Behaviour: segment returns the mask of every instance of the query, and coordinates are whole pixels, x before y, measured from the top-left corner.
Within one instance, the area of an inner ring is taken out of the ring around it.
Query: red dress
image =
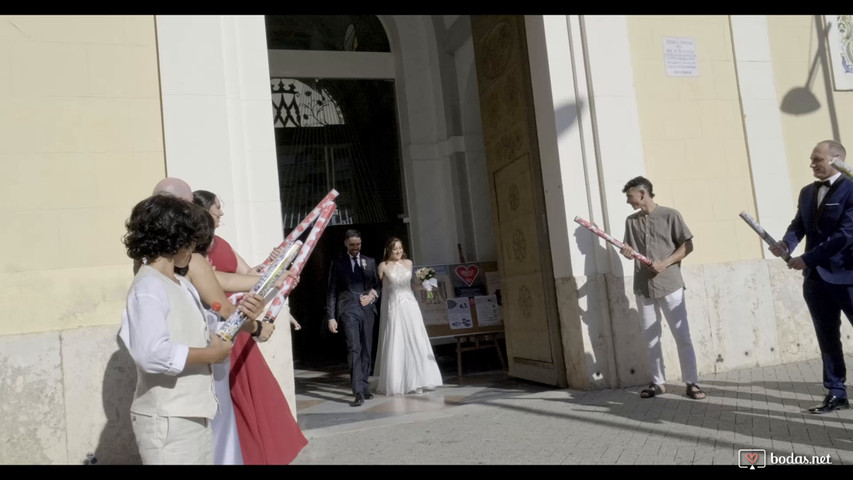
[[[257,465],[289,464],[308,442],[291,413],[290,407],[277,381],[256,344],[245,332],[236,336],[230,356],[231,360],[230,383],[238,433],[244,464]],[[219,271],[234,273],[237,268],[237,258],[229,243],[218,236],[214,236],[214,244],[208,252],[208,260]]]

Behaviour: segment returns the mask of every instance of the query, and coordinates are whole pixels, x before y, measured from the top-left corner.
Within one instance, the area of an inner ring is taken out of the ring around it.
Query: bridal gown
[[[428,337],[421,312],[411,287],[412,270],[401,263],[388,262],[388,267],[385,271],[382,286],[383,301],[381,306],[379,344],[375,372],[378,372],[377,392],[388,395],[406,394],[422,389],[433,389],[443,383],[433,350]]]

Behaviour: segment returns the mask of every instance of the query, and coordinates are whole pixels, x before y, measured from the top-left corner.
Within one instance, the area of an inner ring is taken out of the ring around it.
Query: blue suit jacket
[[[850,247],[853,242],[853,181],[842,174],[831,187],[819,209],[817,205],[817,186],[810,184],[804,187],[799,194],[797,210],[795,217],[789,226],[783,239],[791,252],[805,235],[806,239],[805,252],[802,257],[807,266],[803,273],[806,277],[814,270],[828,283],[853,285],[853,251]]]
[[[374,316],[378,315],[378,300],[366,306],[361,306],[359,297],[372,289],[376,290],[377,294],[381,294],[381,283],[378,276],[376,263],[373,258],[361,255],[364,264],[362,268],[363,282],[363,288],[355,289],[350,285],[351,262],[349,255],[332,261],[329,273],[329,281],[327,291],[327,320],[333,318],[339,321],[343,312],[361,309],[371,312]]]

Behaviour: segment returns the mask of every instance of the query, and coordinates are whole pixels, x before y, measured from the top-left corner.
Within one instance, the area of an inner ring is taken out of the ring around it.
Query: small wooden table
[[[458,376],[462,377],[462,352],[479,350],[485,348],[495,348],[503,370],[506,370],[506,363],[502,354],[498,340],[504,337],[504,331],[494,331],[490,332],[482,332],[468,333],[456,336],[457,372]]]

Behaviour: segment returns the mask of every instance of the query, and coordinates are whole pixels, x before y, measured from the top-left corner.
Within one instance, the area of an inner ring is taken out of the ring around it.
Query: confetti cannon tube
[[[841,161],[839,157],[834,157],[830,160],[830,164],[834,167],[839,171],[843,173],[849,177],[853,178],[853,168],[845,163],[846,162]]]
[[[306,230],[312,226],[320,215],[323,208],[329,204],[333,204],[335,199],[340,194],[333,188],[303,220],[285,239],[278,247],[283,249],[288,242],[292,243],[296,241]],[[273,260],[268,257],[261,266],[260,272],[263,273]]]
[[[287,245],[284,252],[275,260],[250,291],[264,297],[286,271],[288,267],[294,260],[302,248],[303,242],[297,241]],[[243,324],[248,320],[244,314],[239,310],[235,310],[226,321],[220,324],[216,332],[219,337],[227,341],[232,341]]]
[[[578,216],[574,217],[575,222],[583,226],[598,236],[602,238],[619,249],[621,249],[625,244]],[[648,258],[639,253],[634,252],[632,256],[647,266],[651,266],[652,261]]]
[[[744,211],[738,215],[771,247],[777,243],[775,239],[771,236],[747,213]],[[787,262],[791,259],[790,255],[786,253],[780,257]]]
[[[298,275],[301,271],[311,253],[312,253],[317,241],[330,221],[337,206],[333,201],[323,206],[305,242],[305,246],[300,251],[293,263],[291,270]],[[274,322],[283,307],[285,300],[294,287],[294,283],[291,277],[287,277],[279,289],[264,317],[262,321],[269,322]]]

